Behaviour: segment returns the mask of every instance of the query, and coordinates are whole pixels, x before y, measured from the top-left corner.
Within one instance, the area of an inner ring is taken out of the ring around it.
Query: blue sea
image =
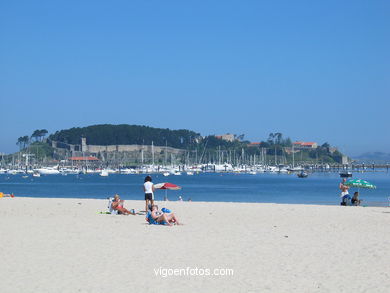
[[[182,186],[182,190],[176,191],[167,191],[168,198],[176,201],[180,195],[184,200],[218,202],[247,202],[272,203],[317,204],[338,205],[340,201],[338,185],[341,179],[337,173],[311,173],[308,178],[299,178],[294,174],[271,174],[267,173],[254,175],[244,174],[203,173],[190,176],[186,175],[165,177],[157,174],[152,175],[153,183],[170,182]],[[6,193],[14,193],[15,196],[28,197],[73,198],[85,198],[104,199],[117,193],[124,199],[143,200],[143,182],[145,175],[131,175],[111,174],[107,177],[102,177],[97,174],[75,175],[49,175],[38,177],[1,174],[0,179],[0,191]],[[353,178],[364,179],[376,185],[377,189],[371,190],[361,189],[360,194],[364,205],[375,206],[389,206],[390,188],[390,173],[384,172],[366,172],[364,173],[354,173]],[[155,196],[157,200],[162,200],[165,194],[165,190],[158,190]],[[356,190],[352,188],[350,194]]]

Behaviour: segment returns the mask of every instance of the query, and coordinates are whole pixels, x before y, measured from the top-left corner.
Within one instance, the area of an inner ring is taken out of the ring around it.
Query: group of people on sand
[[[154,202],[154,195],[155,189],[152,180],[151,176],[146,176],[144,182],[143,186],[145,197],[145,208],[146,220],[151,224],[161,224],[171,226],[175,224],[179,226],[179,221],[175,214],[166,209],[159,210],[158,206]],[[135,215],[137,214],[134,209],[129,210],[124,207],[124,200],[121,200],[119,195],[116,194],[111,204],[111,208],[116,211],[120,214],[129,215]]]
[[[358,206],[360,205],[362,200],[359,199],[359,192],[354,192],[354,194],[352,198],[350,197],[349,192],[349,186],[345,185],[346,180],[344,177],[342,181],[339,185],[339,189],[341,190],[340,198],[341,196],[341,201],[340,205],[346,206],[351,205]]]

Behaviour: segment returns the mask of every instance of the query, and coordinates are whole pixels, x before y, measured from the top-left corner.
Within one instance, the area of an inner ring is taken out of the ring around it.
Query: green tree
[[[28,135],[22,137],[23,148],[25,148],[29,145],[30,141],[30,139]]]
[[[269,145],[273,145],[274,144],[275,134],[274,133],[270,133],[268,138],[267,141],[269,144]]]
[[[41,133],[41,130],[37,129],[38,130],[35,130],[31,136],[31,139],[35,139],[33,140],[38,141]]]
[[[23,141],[23,137],[19,137],[16,144],[19,146],[19,150],[21,151],[22,149]]]
[[[45,129],[43,129],[39,131],[39,136],[41,142],[47,134],[49,132]]]
[[[287,147],[291,147],[292,146],[292,142],[290,138],[289,137],[283,141],[283,145]]]
[[[20,151],[28,146],[30,142],[30,140],[29,136],[26,135],[26,136],[19,137],[16,144],[20,147],[19,148]]]
[[[280,145],[282,142],[282,135],[283,137],[282,133],[278,133],[280,132],[274,134],[275,140],[275,144]]]

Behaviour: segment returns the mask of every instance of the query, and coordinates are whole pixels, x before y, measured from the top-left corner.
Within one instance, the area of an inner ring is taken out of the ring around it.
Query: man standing
[[[339,185],[339,189],[341,190],[340,198],[341,196],[342,200],[341,205],[348,205],[348,201],[350,200],[349,193],[349,186],[345,185],[346,180],[345,177]]]

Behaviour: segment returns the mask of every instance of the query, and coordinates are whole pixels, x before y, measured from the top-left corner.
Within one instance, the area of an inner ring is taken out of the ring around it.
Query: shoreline
[[[171,200],[167,201],[155,200],[156,202],[163,203],[196,203],[207,204],[212,203],[210,204],[217,203],[247,204],[282,205],[287,205],[310,206],[325,206],[330,207],[339,206],[344,208],[346,206],[340,206],[340,204],[329,204],[323,203],[325,204],[313,203],[288,203],[266,202],[253,202],[231,201],[195,201],[197,200],[189,201],[185,200],[181,201],[175,200],[177,201]],[[15,198],[22,199],[49,199],[80,200],[92,200],[107,201],[109,198],[101,198],[69,197],[45,197],[23,196],[15,196]],[[379,208],[383,208],[390,207],[390,203],[384,202],[380,202],[372,201],[374,202],[366,201],[369,203],[381,203],[384,205],[367,205],[363,204],[359,206],[347,206],[350,207],[361,207],[368,208],[366,207]],[[127,202],[144,202],[144,200],[124,199]]]

